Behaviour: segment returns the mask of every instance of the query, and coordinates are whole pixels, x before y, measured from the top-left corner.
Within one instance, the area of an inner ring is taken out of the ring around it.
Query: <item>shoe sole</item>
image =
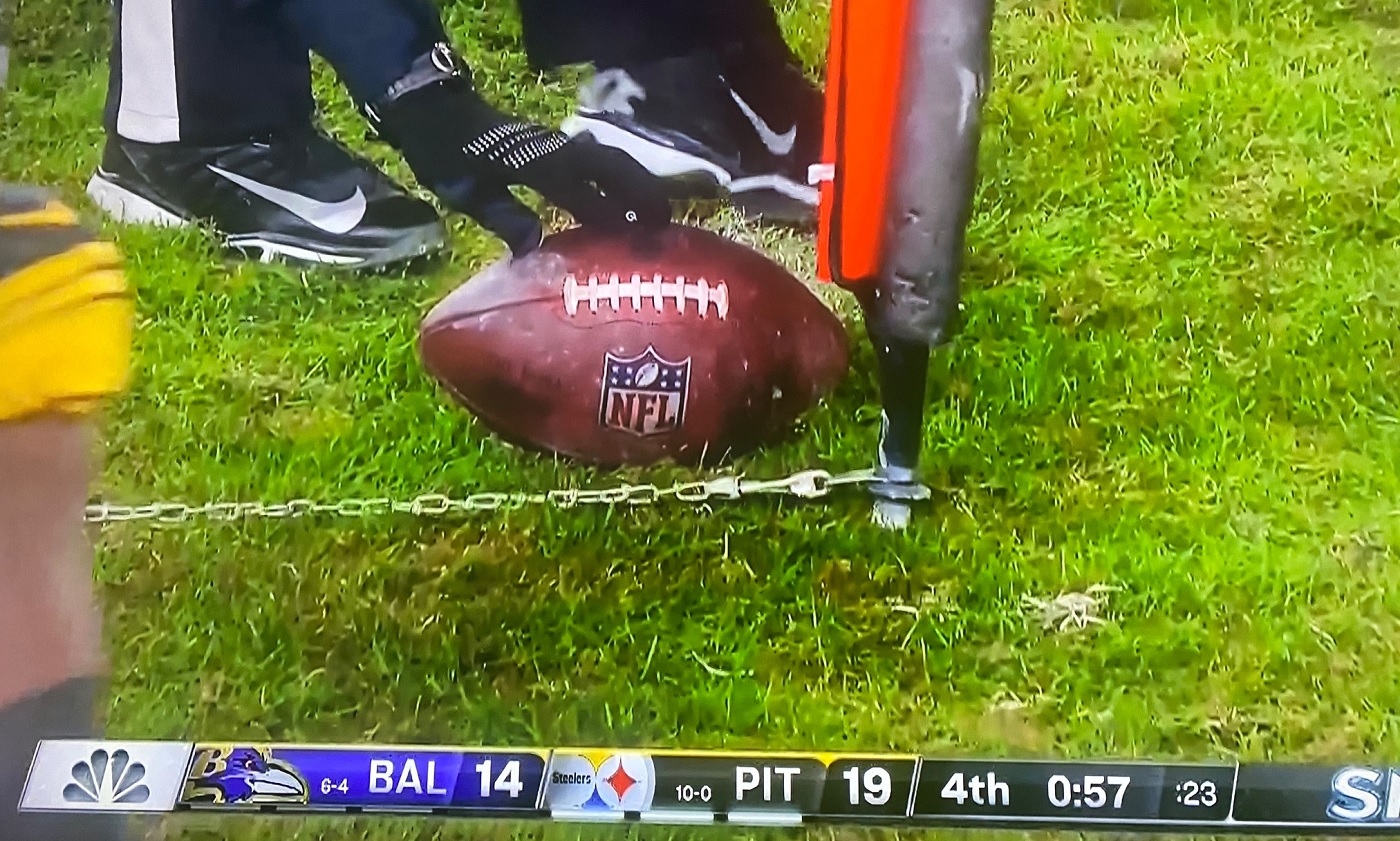
[[[263,234],[225,236],[224,244],[262,263],[282,261],[295,264],[362,269],[376,269],[410,261],[439,249],[446,243],[445,231],[440,222],[410,229],[391,246],[356,255],[330,252],[276,239]],[[119,223],[172,228],[193,227],[193,222],[128,189],[99,172],[90,179],[86,191],[91,200],[110,217]]]
[[[227,246],[265,264],[277,262],[370,270],[379,269],[409,262],[438,250],[446,243],[440,229],[433,226],[425,226],[409,231],[398,239],[393,246],[375,251],[363,256],[328,253],[285,242],[281,242],[259,235],[228,237],[225,241]]]
[[[749,215],[774,221],[797,223],[810,222],[814,217],[820,194],[818,189],[775,174],[735,177],[722,166],[700,157],[651,140],[605,121],[575,114],[564,121],[560,130],[572,137],[587,136],[600,144],[623,150],[657,177],[691,183],[702,182],[710,187],[727,193],[735,205]]]
[[[135,224],[178,228],[189,227],[189,221],[147,199],[119,185],[105,177],[99,172],[90,179],[85,191],[94,203],[114,220],[126,224]]]
[[[805,229],[814,226],[817,220],[816,208],[802,201],[795,200],[780,193],[760,190],[749,192],[731,193],[728,198],[733,207],[741,213],[744,218],[753,221]]]

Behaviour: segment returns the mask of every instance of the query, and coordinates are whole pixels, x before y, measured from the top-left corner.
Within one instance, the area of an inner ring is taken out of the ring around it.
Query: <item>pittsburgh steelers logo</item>
[[[626,811],[643,811],[650,808],[655,786],[654,768],[650,757],[637,754],[616,754],[604,760],[598,769],[597,794],[611,809]]]
[[[551,761],[545,797],[547,805],[552,809],[595,811],[634,812],[646,811],[650,808],[655,790],[655,768],[650,757],[637,753],[582,752],[573,754],[555,753]]]

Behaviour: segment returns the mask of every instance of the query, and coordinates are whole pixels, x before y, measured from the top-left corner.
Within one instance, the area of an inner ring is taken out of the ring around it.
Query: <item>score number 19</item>
[[[853,806],[864,804],[878,806],[885,805],[893,794],[892,779],[889,771],[881,767],[869,767],[861,775],[859,767],[851,766],[840,775],[849,783],[849,803]]]

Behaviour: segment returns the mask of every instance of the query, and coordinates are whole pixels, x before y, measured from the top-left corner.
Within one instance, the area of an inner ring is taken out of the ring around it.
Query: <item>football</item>
[[[429,312],[420,326],[419,351],[426,370],[484,425],[509,443],[601,466],[648,465],[667,460],[689,465],[713,464],[751,451],[790,431],[796,420],[842,380],[848,368],[848,339],[842,323],[802,281],[758,251],[700,228],[676,224],[645,234],[613,234],[577,227],[548,236],[540,248],[519,259],[502,259],[456,289]]]

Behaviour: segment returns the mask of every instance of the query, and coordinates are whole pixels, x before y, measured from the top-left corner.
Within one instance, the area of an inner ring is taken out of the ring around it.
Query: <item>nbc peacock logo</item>
[[[72,771],[72,780],[62,790],[63,799],[70,803],[109,804],[144,804],[150,797],[150,789],[142,782],[146,776],[146,768],[139,762],[133,761],[129,753],[123,748],[110,752],[104,749],[93,750],[89,757],[74,764]]]

